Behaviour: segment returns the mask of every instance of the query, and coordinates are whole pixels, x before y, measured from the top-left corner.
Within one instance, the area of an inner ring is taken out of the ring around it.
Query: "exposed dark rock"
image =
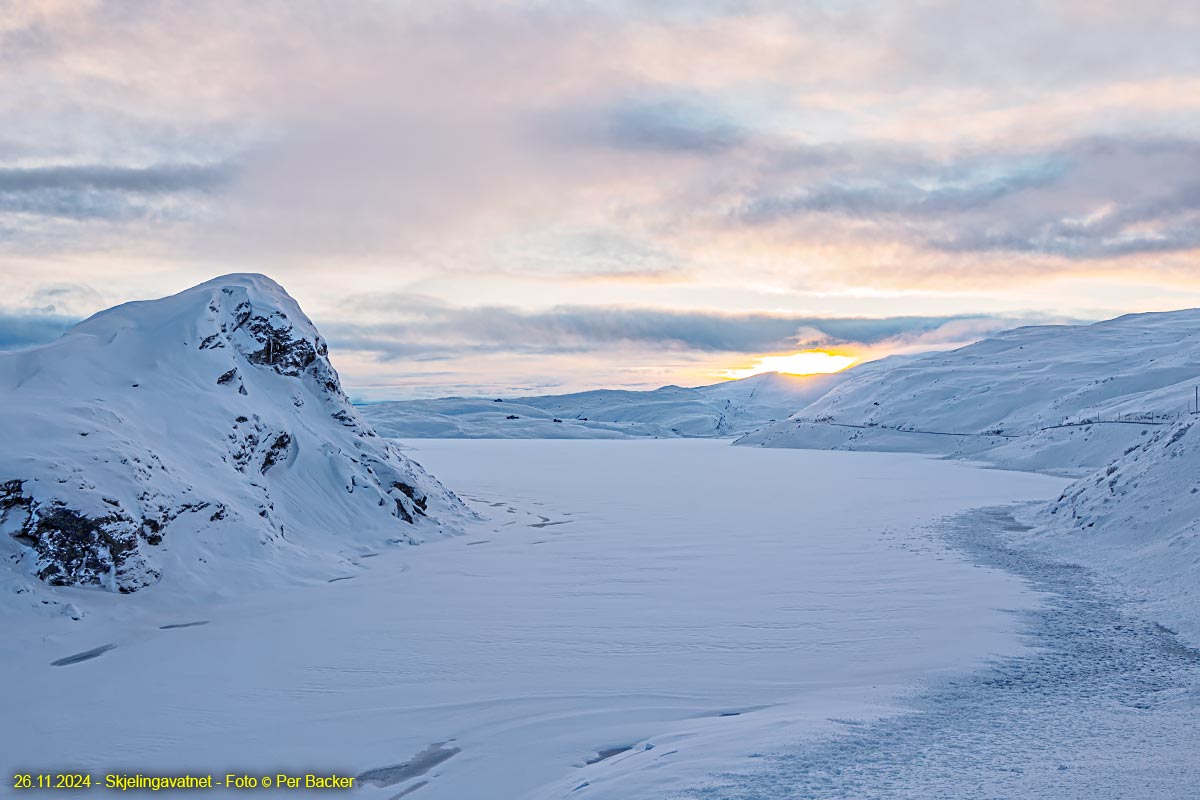
[[[157,545],[162,542],[164,529],[179,516],[184,513],[201,511],[209,507],[210,503],[204,501],[186,502],[174,507],[157,503],[148,495],[143,495],[140,499],[143,506],[143,517],[141,529],[141,535],[146,544]]]
[[[116,512],[101,516],[90,517],[66,506],[61,500],[34,506],[22,534],[31,541],[38,554],[37,576],[51,585],[100,585],[110,581],[119,592],[128,593],[157,581],[160,576],[158,571],[148,566],[138,550],[138,532],[141,526],[124,513]]]
[[[251,363],[271,366],[278,374],[298,377],[318,356],[317,348],[306,339],[293,337],[291,324],[281,312],[273,312],[270,317],[248,316],[239,324],[262,348],[246,355]]]
[[[24,518],[21,523],[21,529],[13,535],[16,540],[27,546],[34,546],[37,542],[25,532],[31,512],[32,499],[23,493],[23,481],[15,479],[0,483],[0,521],[4,520],[12,509],[20,509],[24,514]]]
[[[87,514],[58,499],[39,502],[24,494],[20,479],[0,483],[0,514],[6,515],[17,508],[24,515],[14,539],[36,551],[36,576],[52,585],[103,585],[125,594],[156,582],[161,574],[147,562],[140,544],[152,546],[161,544],[165,528],[182,513],[203,510],[211,504],[204,501],[190,501],[174,506],[157,502],[148,494],[138,498],[143,510],[140,514],[130,514],[113,498],[100,498],[112,510],[103,514]],[[223,507],[216,513],[224,515]]]
[[[400,481],[394,481],[392,486],[400,491],[413,502],[419,512],[423,514],[427,509],[427,497],[414,487]]]
[[[286,459],[294,440],[290,433],[273,429],[260,423],[257,418],[252,422],[244,417],[238,417],[229,436],[230,446],[230,457],[237,471],[244,472],[251,463],[257,464],[261,474],[265,474],[270,468]]]
[[[290,434],[285,432],[279,434],[274,441],[269,447],[263,459],[261,471],[264,475],[271,467],[287,458],[291,448],[293,440]]]
[[[23,480],[15,479],[0,483],[0,513],[15,507],[24,507],[27,511],[32,500],[23,493]]]

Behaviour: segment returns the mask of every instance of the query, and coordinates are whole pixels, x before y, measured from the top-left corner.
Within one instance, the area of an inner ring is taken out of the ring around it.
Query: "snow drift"
[[[670,438],[711,438],[740,434],[783,419],[841,381],[843,375],[798,376],[768,373],[740,380],[699,387],[666,386],[650,391],[600,390],[560,395],[507,398],[445,398],[430,400],[381,402],[362,406],[360,410],[382,435],[400,438],[616,438],[647,437]]]
[[[1058,499],[1047,507],[1042,515],[1044,544],[1069,551],[1073,558],[1116,577],[1128,587],[1135,587],[1154,617],[1165,622],[1194,643],[1200,643],[1200,434],[1198,421],[1188,419],[1135,446],[1111,464],[1069,486]]]
[[[0,546],[19,571],[59,586],[82,585],[129,593],[163,580],[217,584],[327,572],[330,560],[364,551],[385,541],[415,542],[440,531],[466,511],[458,499],[364,423],[343,392],[321,336],[290,295],[264,275],[226,275],[166,299],[129,303],[97,314],[46,346],[0,354],[0,441]]]
[[[1014,468],[1056,471],[1079,475],[1101,467],[1130,447],[1187,414],[1200,373],[1200,309],[1173,312],[1137,314],[1089,325],[1034,326],[1014,329],[954,351],[884,359],[849,370],[846,380],[784,422],[745,437],[740,443],[770,446],[924,452],[977,458]]]

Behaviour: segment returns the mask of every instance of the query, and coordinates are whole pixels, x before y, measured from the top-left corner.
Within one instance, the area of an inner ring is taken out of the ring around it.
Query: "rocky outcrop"
[[[19,546],[9,560],[48,584],[93,586],[130,593],[164,580],[218,579],[238,573],[279,572],[286,563],[308,564],[388,541],[417,542],[448,528],[467,511],[459,500],[362,421],[341,387],[323,339],[292,298],[264,276],[234,274],[162,300],[128,304],[94,316],[48,346],[0,356],[0,437],[7,443],[0,455],[0,535]]]
[[[10,480],[0,485],[0,512],[8,525],[15,529],[11,535],[36,553],[36,576],[52,585],[105,585],[117,591],[128,592],[157,581],[159,573],[146,564],[139,551],[140,542],[155,543],[162,540],[155,532],[161,529],[159,520],[149,519],[138,522],[121,511],[117,505],[107,514],[89,516],[70,507],[62,500],[38,502],[21,490],[22,480]]]

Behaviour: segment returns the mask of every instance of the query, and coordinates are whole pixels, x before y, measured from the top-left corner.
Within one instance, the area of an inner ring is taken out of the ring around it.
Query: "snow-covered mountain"
[[[885,359],[848,370],[846,380],[790,418],[743,438],[739,443],[772,446],[929,452],[978,458],[1013,467],[1080,474],[1102,466],[1165,426],[1188,414],[1200,376],[1200,309],[1163,313],[1134,314],[1095,324],[1025,327],[1008,331],[955,351]]]
[[[1151,615],[1200,644],[1200,431],[1195,400],[1200,379],[1200,309],[1130,315],[1092,325],[1027,327],[1009,331],[952,352],[886,359],[850,370],[846,380],[787,420],[741,438],[739,444],[801,448],[913,451],[981,459],[1007,467],[1074,474],[1080,477],[1038,514],[1030,536],[1053,553],[1096,568],[1145,601]]]
[[[328,575],[344,561],[387,542],[414,542],[439,533],[467,512],[461,501],[365,423],[344,395],[320,334],[283,288],[262,275],[226,275],[165,299],[125,304],[95,315],[48,345],[0,354],[0,551],[27,582],[35,576],[52,585],[84,585],[128,593],[161,582],[220,591],[223,587]]]
[[[785,418],[841,381],[842,375],[801,376],[767,373],[740,380],[699,387],[667,386],[651,391],[599,390],[561,395],[507,398],[445,398],[430,400],[382,402],[361,406],[360,411],[382,435],[398,438],[543,438],[716,437],[739,434]]]

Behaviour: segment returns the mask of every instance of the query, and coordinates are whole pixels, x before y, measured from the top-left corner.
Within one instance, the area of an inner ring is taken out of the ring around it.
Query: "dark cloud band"
[[[531,313],[500,307],[456,308],[430,302],[416,309],[409,298],[396,304],[396,321],[369,325],[335,323],[326,327],[328,339],[335,347],[372,352],[385,359],[446,359],[490,353],[543,353],[601,352],[627,346],[709,353],[764,353],[843,344],[867,345],[934,332],[950,323],[972,321],[981,330],[994,331],[1020,324],[1020,319],[986,316],[916,316],[881,318],[832,318],[748,313],[684,312],[631,308],[565,307]]]
[[[162,164],[143,167],[130,167],[103,165],[68,165],[37,167],[0,167],[0,213],[15,213],[55,218],[125,220],[162,212],[167,204],[177,203],[180,195],[212,192],[225,186],[233,177],[235,166],[230,163],[212,164]]]
[[[11,167],[0,167],[0,193],[17,193],[49,190],[110,191],[145,193],[165,193],[187,191],[206,191],[220,187],[232,177],[233,169],[232,164],[160,164],[143,167],[129,167],[102,165],[68,165],[25,168]]]
[[[796,227],[797,235],[810,236],[814,225],[838,222],[858,226],[859,234],[878,240],[906,241],[919,246],[960,254],[1002,252],[1049,255],[1078,259],[1099,259],[1138,254],[1189,250],[1200,246],[1200,142],[1182,138],[1143,138],[1134,136],[1068,141],[1041,152],[1000,151],[948,161],[923,155],[919,150],[885,152],[869,145],[844,147],[814,169],[801,162],[791,170],[779,166],[746,192],[733,219],[736,225]]]

